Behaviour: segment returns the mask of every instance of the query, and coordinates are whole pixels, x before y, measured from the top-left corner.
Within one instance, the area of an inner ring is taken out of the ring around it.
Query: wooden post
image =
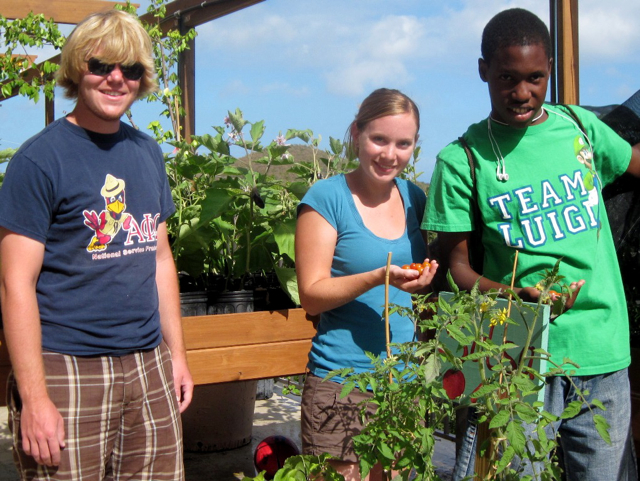
[[[50,124],[51,123],[55,120],[55,98],[53,97],[50,99],[45,97],[45,126]]]
[[[550,8],[551,32],[554,62],[553,75],[551,83],[551,101],[555,103],[579,104],[579,58],[578,35],[578,0],[550,0]]]
[[[188,142],[191,140],[191,136],[195,134],[195,111],[196,107],[195,102],[195,39],[189,42],[189,48],[180,53],[178,66],[179,84],[182,90],[181,95],[181,103],[185,115],[181,118],[182,134],[183,139]]]

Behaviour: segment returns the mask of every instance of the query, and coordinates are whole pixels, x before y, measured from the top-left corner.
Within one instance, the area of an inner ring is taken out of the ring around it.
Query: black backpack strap
[[[482,242],[482,236],[483,222],[481,216],[478,199],[476,172],[476,163],[474,155],[465,139],[461,135],[458,139],[466,154],[470,169],[472,182],[473,198],[472,206],[473,212],[475,229],[471,232],[469,250],[469,257],[471,265],[476,272],[482,274],[483,270],[484,248]]]
[[[566,104],[554,104],[559,107],[571,116],[572,118],[576,123],[581,131],[586,135],[586,131],[580,119],[573,108],[570,105]]]
[[[461,135],[458,139],[465,152],[467,156],[470,168],[471,176],[474,192],[474,199],[476,196],[476,180],[475,163],[475,159],[472,152],[469,147],[465,139]]]

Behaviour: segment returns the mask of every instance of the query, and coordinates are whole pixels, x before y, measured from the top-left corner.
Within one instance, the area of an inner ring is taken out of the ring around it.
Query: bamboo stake
[[[516,248],[512,274],[510,288],[512,290],[514,289],[517,265],[518,261],[519,250]],[[510,317],[512,296],[510,292],[508,299],[507,317]],[[508,323],[505,327],[504,334],[503,343],[506,342],[506,336],[508,325]]]
[[[483,457],[476,451],[476,464],[475,462],[477,476],[475,477],[475,481],[480,481],[485,479],[490,473],[490,464],[489,462],[495,449],[494,441],[491,439],[489,448],[485,456]],[[477,447],[481,446],[484,441],[490,437],[488,423],[484,422],[477,426]],[[515,283],[516,272],[518,260],[519,250],[516,249],[515,254],[510,285],[510,289],[513,290]],[[510,317],[512,301],[512,295],[510,292],[508,298],[507,317]],[[507,339],[508,324],[506,324],[504,328],[503,339],[502,343],[505,344]],[[499,382],[502,382],[502,373],[501,373]]]
[[[385,323],[386,345],[387,357],[391,358],[390,337],[389,310],[389,288],[390,268],[392,256],[392,252],[388,253],[385,276],[385,300],[384,309]],[[389,373],[389,382],[393,383],[392,373]]]

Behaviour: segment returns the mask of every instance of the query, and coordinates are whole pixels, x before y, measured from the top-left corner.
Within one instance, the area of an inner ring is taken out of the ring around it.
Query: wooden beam
[[[26,70],[22,73],[22,78],[27,82],[31,82],[32,78],[43,76],[43,79],[49,79],[40,69],[41,63],[36,67],[30,68]],[[19,88],[14,88],[11,93],[11,94],[4,98],[0,93],[0,102],[13,97],[19,95]],[[50,62],[59,63],[60,59],[60,55],[59,54],[47,60]],[[8,82],[0,83],[0,84],[1,86]]]
[[[55,119],[55,98],[53,98],[49,99],[45,97],[45,126],[51,124]]]
[[[109,2],[101,0],[23,0],[19,2],[15,0],[0,0],[0,14],[8,18],[23,18],[30,12],[41,13],[59,23],[77,23],[91,13],[108,10],[117,4],[125,4],[121,2]],[[167,4],[165,17],[160,25],[164,33],[173,28],[188,29],[264,1],[264,0],[177,0]],[[179,81],[183,91],[182,104],[186,115],[182,120],[184,138],[189,139],[195,132],[195,42],[191,42],[191,48],[180,58]],[[151,24],[157,23],[158,19],[149,13],[140,16],[141,21]],[[25,78],[30,79],[41,73],[36,67],[25,71]],[[0,101],[19,95],[18,89],[14,89],[11,95],[4,98],[0,97]],[[51,63],[60,63],[60,54],[48,59]],[[53,118],[53,111],[45,111],[45,122]],[[138,8],[139,4],[133,4]]]
[[[310,340],[316,333],[315,325],[316,319],[310,316],[302,309],[291,309],[280,311],[263,311],[239,314],[225,314],[182,317],[185,344],[188,350],[197,350],[244,345],[249,345],[300,340]]]
[[[554,70],[555,74],[551,84],[551,98],[552,102],[571,104],[579,104],[580,100],[579,93],[579,53],[578,30],[578,0],[550,0],[550,11],[552,44],[554,48],[553,57],[556,64]]]
[[[194,28],[210,21],[264,1],[264,0],[176,0],[166,5],[166,14],[160,25],[164,33],[171,29],[179,29],[181,24],[184,28]],[[157,19],[150,13],[146,13],[140,17],[142,21],[152,24],[157,23]]]
[[[197,385],[303,374],[306,368],[311,341],[316,332],[317,317],[309,316],[302,308],[287,310],[183,317],[182,322],[188,362],[194,381]],[[0,329],[0,406],[5,404],[6,379],[10,369],[10,361],[2,329]]]
[[[305,373],[312,340],[304,340],[264,344],[248,345],[200,350],[187,350],[187,358],[190,369],[195,385],[296,375]]]
[[[56,23],[67,24],[77,24],[87,16],[93,13],[105,11],[112,9],[117,5],[126,5],[126,2],[97,0],[0,0],[0,14],[8,19],[12,19],[25,18],[31,11],[35,14],[42,14],[48,19],[53,19]],[[133,4],[137,9],[140,4]]]
[[[195,38],[189,42],[189,48],[183,51],[179,56],[178,69],[179,84],[181,88],[181,104],[184,110],[184,115],[181,120],[182,131],[181,134],[183,139],[189,142],[191,138],[196,132],[196,103],[195,99],[196,85],[195,72],[196,68],[195,61]]]

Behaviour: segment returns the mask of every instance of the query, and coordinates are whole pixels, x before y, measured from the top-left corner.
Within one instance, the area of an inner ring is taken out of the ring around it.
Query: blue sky
[[[222,125],[226,112],[240,108],[249,121],[265,120],[267,128],[265,141],[290,128],[309,129],[323,138],[322,146],[327,147],[329,136],[342,139],[362,99],[377,87],[398,88],[412,97],[421,109],[421,162],[422,180],[429,181],[437,152],[464,131],[469,124],[485,117],[490,110],[486,86],[478,78],[477,67],[482,29],[488,20],[500,10],[516,6],[526,8],[537,14],[548,24],[549,4],[543,0],[337,0],[267,0],[262,3],[200,26],[196,43],[196,129],[198,134],[210,133],[212,125]],[[637,0],[581,0],[579,4],[580,52],[580,95],[582,104],[598,106],[621,103],[640,88],[640,30],[637,26],[640,4]],[[0,105],[0,149],[16,147],[43,127],[44,105],[13,98]],[[141,127],[157,118],[159,109],[138,101],[133,110],[134,121]],[[74,105],[59,94],[56,98],[56,118],[70,111]],[[39,61],[51,55],[41,51]]]

